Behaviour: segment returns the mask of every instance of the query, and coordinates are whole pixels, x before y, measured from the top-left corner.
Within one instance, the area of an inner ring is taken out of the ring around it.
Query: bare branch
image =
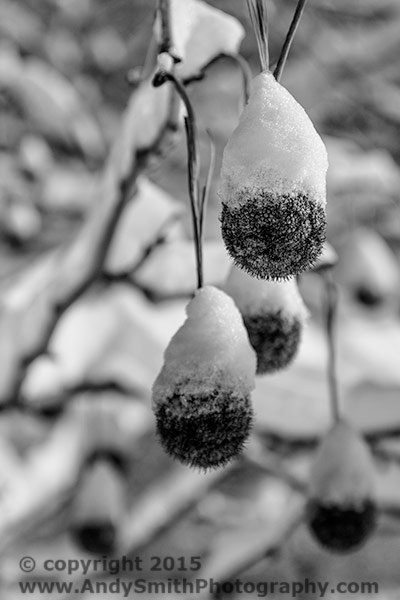
[[[34,360],[46,352],[53,333],[61,317],[76,300],[85,293],[100,275],[118,222],[128,201],[135,195],[135,181],[151,158],[161,154],[165,145],[169,144],[170,138],[177,128],[177,105],[176,98],[171,89],[167,95],[163,94],[162,101],[168,103],[164,117],[158,121],[158,129],[147,146],[141,146],[136,139],[117,138],[100,181],[96,201],[76,237],[67,248],[42,261],[27,276],[3,297],[0,319],[0,334],[4,351],[8,355],[6,368],[0,380],[0,400],[7,405],[18,401],[27,368]],[[141,88],[153,90],[148,81],[144,81]],[[122,163],[118,160],[120,152],[125,152]],[[20,297],[24,295],[23,301],[16,301],[15,296]],[[128,142],[129,148],[124,147]]]
[[[187,85],[194,81],[202,80],[205,76],[207,70],[221,59],[227,58],[235,62],[238,66],[241,72],[243,84],[243,94],[244,104],[247,103],[250,96],[251,89],[252,73],[251,68],[247,60],[241,54],[220,53],[208,62],[199,73],[186,79],[182,82]]]
[[[222,584],[236,578],[245,571],[262,560],[273,557],[279,553],[301,523],[303,519],[305,500],[295,495],[286,510],[282,511],[281,518],[277,519],[268,529],[245,539],[241,538],[240,543],[230,548],[229,553],[219,551],[218,556],[211,554],[203,569],[196,577],[207,580],[214,579]],[[201,598],[209,597],[208,593],[207,595]]]
[[[126,522],[121,528],[120,550],[121,554],[134,554],[148,545],[159,535],[171,527],[205,496],[210,489],[230,473],[232,467],[201,473],[186,467],[174,467],[174,471],[162,481],[155,484],[133,508],[132,513],[126,517]]]

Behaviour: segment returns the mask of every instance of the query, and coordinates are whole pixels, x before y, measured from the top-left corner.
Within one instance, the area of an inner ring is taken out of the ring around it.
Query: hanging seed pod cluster
[[[250,432],[253,416],[250,393],[254,386],[254,374],[272,373],[289,365],[296,356],[307,312],[298,290],[294,276],[313,264],[319,255],[325,238],[325,182],[327,163],[325,147],[305,112],[268,70],[268,46],[264,5],[260,0],[249,0],[249,7],[255,29],[263,71],[253,82],[253,90],[240,118],[238,126],[225,148],[221,173],[222,233],[226,246],[235,263],[222,290],[208,286],[202,289],[201,237],[204,203],[198,203],[198,181],[193,180],[197,162],[194,115],[188,98],[174,77],[170,76],[185,104],[189,117],[186,123],[189,145],[189,195],[192,207],[199,289],[187,307],[187,320],[172,339],[165,353],[163,367],[153,387],[153,403],[159,439],[166,452],[186,464],[203,469],[222,466],[239,455]]]
[[[254,277],[277,280],[299,274],[314,264],[321,252],[326,233],[326,175],[328,164],[325,146],[305,111],[285,88],[279,84],[269,70],[266,24],[266,16],[262,14],[262,3],[248,0],[259,47],[262,71],[254,80],[250,97],[240,117],[238,125],[225,147],[222,166],[220,194],[222,202],[221,223],[222,235],[227,249],[236,264]]]
[[[273,373],[290,365],[297,354],[308,313],[298,289],[296,277],[311,266],[323,274],[327,292],[326,329],[328,336],[328,378],[334,423],[318,450],[311,472],[305,518],[309,530],[318,543],[327,550],[339,553],[351,552],[366,542],[376,526],[377,510],[373,463],[367,444],[341,417],[337,382],[333,326],[337,303],[336,285],[328,272],[338,257],[326,248],[326,178],[328,163],[325,146],[305,111],[277,79],[283,68],[281,60],[293,24],[306,3],[300,0],[274,76],[269,69],[267,23],[264,0],[247,0],[257,40],[262,70],[253,81],[252,90],[235,129],[224,150],[219,193],[223,204],[220,217],[223,240],[234,263],[222,288],[203,286],[202,245],[204,208],[209,191],[211,168],[201,196],[199,190],[195,116],[182,82],[173,75],[162,73],[157,86],[168,80],[173,82],[187,109],[188,175],[196,251],[198,289],[186,308],[186,320],[171,340],[165,352],[163,366],[153,386],[152,399],[159,441],[169,455],[187,465],[204,470],[222,467],[240,455],[249,436],[253,420],[251,397],[256,375]],[[325,257],[320,258],[325,246]]]

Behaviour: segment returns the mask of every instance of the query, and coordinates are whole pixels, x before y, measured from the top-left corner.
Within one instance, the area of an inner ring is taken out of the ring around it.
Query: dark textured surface
[[[369,288],[362,286],[360,286],[353,291],[355,299],[366,307],[375,308],[383,304],[384,302],[384,298],[382,294]]]
[[[88,522],[76,528],[71,532],[78,545],[87,551],[96,554],[112,554],[115,548],[116,536],[116,531],[115,527],[112,523],[105,521],[95,521],[91,522]]]
[[[296,355],[301,338],[302,326],[298,319],[288,319],[280,312],[274,313],[264,313],[257,315],[243,315],[243,319],[249,336],[250,341],[257,355],[257,374],[271,373],[284,368],[288,366]]]
[[[326,236],[326,216],[324,207],[311,200],[303,194],[299,194],[295,197],[271,195],[268,191],[261,190],[259,194],[249,197],[249,201],[237,208],[230,208],[223,202],[221,217],[222,236],[228,251],[237,266],[241,267],[253,276],[260,278],[277,280],[296,275],[311,267],[320,255]]]
[[[318,542],[328,550],[339,553],[344,553],[353,551],[357,549],[364,543],[365,543],[375,528],[377,516],[377,508],[375,504],[372,500],[365,500],[362,505],[357,508],[351,505],[323,504],[315,499],[309,501],[307,509],[307,520],[310,530]]]
[[[162,403],[156,408],[157,432],[162,445],[167,453],[185,464],[203,469],[222,467],[240,454],[249,435],[253,419],[253,411],[249,396],[239,397],[230,392],[216,390],[213,394],[206,396],[200,393],[194,396],[183,396],[178,394]]]

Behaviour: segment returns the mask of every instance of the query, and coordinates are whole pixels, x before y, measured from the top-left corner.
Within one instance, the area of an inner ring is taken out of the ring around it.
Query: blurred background
[[[160,369],[164,348],[184,319],[184,308],[196,284],[193,246],[187,190],[186,144],[182,135],[138,178],[135,202],[126,205],[100,273],[77,299],[70,301],[38,356],[18,366],[22,377],[7,388],[7,373],[45,312],[40,297],[60,259],[99,204],[97,183],[119,131],[122,113],[135,89],[126,74],[146,62],[156,2],[141,0],[0,0],[0,322],[1,390],[18,389],[18,399],[3,392],[0,408],[0,596],[10,600],[22,597],[19,580],[81,581],[83,574],[45,571],[43,560],[127,555],[143,557],[145,568],[141,575],[150,581],[191,575],[222,580],[240,577],[245,581],[280,581],[379,582],[379,598],[400,598],[400,443],[400,269],[400,5],[397,0],[309,0],[281,81],[308,112],[328,148],[328,240],[340,257],[333,273],[341,291],[337,327],[338,366],[343,414],[362,431],[374,448],[382,509],[377,532],[363,549],[348,557],[332,555],[317,546],[302,524],[291,535],[290,522],[301,501],[315,444],[330,424],[326,370],[327,353],[322,310],[324,287],[319,273],[306,273],[299,284],[311,315],[295,365],[283,373],[258,378],[254,399],[256,419],[249,455],[222,472],[201,474],[172,462],[156,441],[150,403],[151,386]],[[210,150],[207,128],[215,141],[217,154],[205,229],[205,281],[220,285],[231,266],[220,237],[218,183],[222,149],[236,125],[243,101],[241,74],[232,60],[222,59],[208,69],[204,79],[187,86],[197,114],[203,179],[207,171]],[[244,0],[215,0],[207,3],[235,16],[247,31],[240,50],[256,75],[259,69],[255,41]],[[294,0],[269,1],[271,63],[277,59],[296,4]],[[149,570],[152,556],[201,557],[201,571],[182,574],[177,561],[159,573]],[[18,565],[23,556],[33,556],[38,566],[33,574],[23,574]],[[72,264],[77,273],[87,259],[87,248],[80,246]],[[92,580],[113,581],[116,575],[91,571]],[[361,591],[347,595],[357,599],[365,596]],[[297,597],[320,597],[308,592]],[[88,592],[74,597],[94,597]]]

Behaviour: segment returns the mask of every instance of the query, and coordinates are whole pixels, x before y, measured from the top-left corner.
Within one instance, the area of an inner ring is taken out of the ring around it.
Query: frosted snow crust
[[[176,394],[186,395],[206,394],[217,389],[228,392],[233,391],[239,396],[247,396],[254,387],[254,380],[256,369],[256,356],[251,346],[240,314],[231,297],[211,285],[198,290],[186,308],[187,318],[183,325],[172,338],[164,354],[164,365],[153,386],[153,403],[164,402]]]
[[[287,280],[279,281],[264,280],[252,277],[243,270],[233,265],[229,273],[223,288],[234,300],[241,313],[245,315],[254,315],[262,313],[279,313],[288,320],[292,320],[296,319],[302,322],[307,318],[308,313],[307,309],[299,292],[296,280],[293,278]]]
[[[230,207],[240,206],[250,199],[252,190],[267,189],[270,193],[295,195],[301,192],[322,205],[326,205],[326,174],[328,166],[327,152],[324,144],[305,111],[289,92],[276,81],[270,72],[262,72],[253,81],[253,89],[248,102],[240,117],[239,123],[225,147],[221,175],[222,184],[220,190],[221,199]]]

